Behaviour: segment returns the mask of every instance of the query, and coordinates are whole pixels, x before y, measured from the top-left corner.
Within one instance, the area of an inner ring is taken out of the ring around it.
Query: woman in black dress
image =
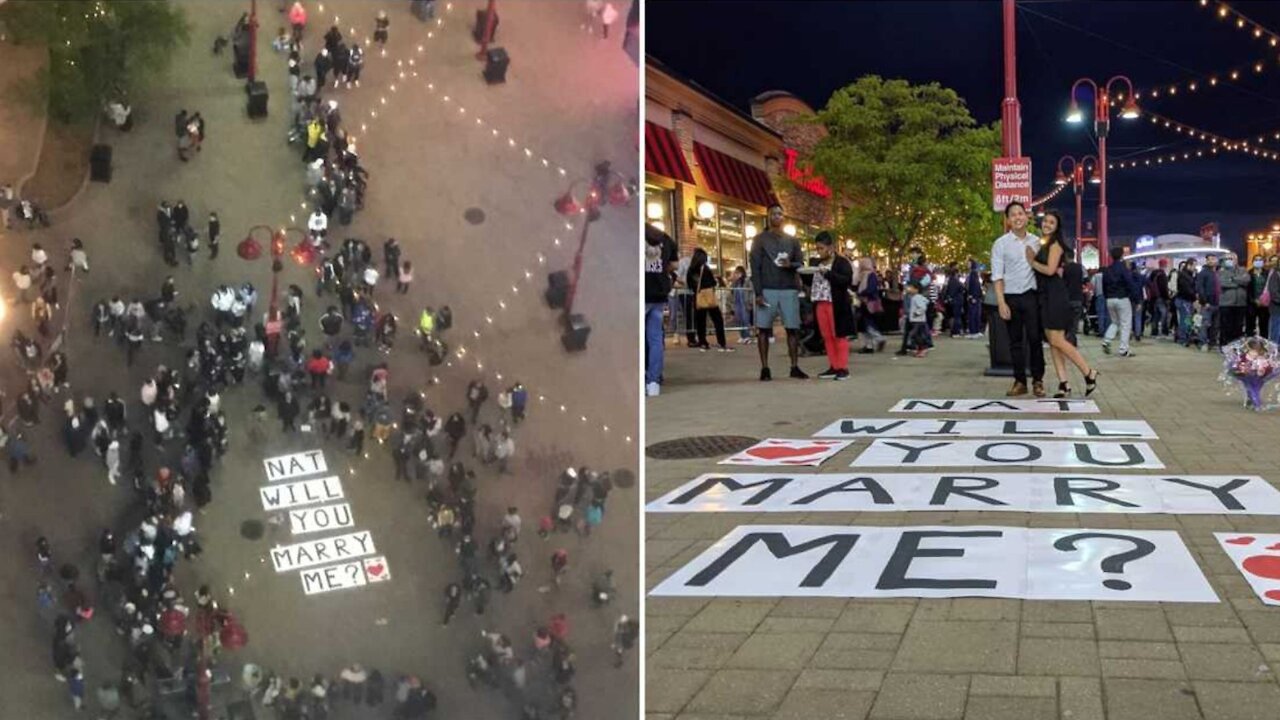
[[[1078,368],[1084,377],[1087,397],[1096,391],[1098,372],[1091,368],[1075,346],[1067,340],[1066,333],[1074,319],[1065,282],[1060,271],[1074,252],[1062,236],[1060,214],[1054,210],[1048,210],[1041,224],[1042,240],[1038,252],[1027,248],[1027,260],[1035,272],[1041,313],[1041,324],[1050,347],[1054,368],[1060,383],[1055,398],[1070,397],[1071,391],[1066,364],[1068,360]]]

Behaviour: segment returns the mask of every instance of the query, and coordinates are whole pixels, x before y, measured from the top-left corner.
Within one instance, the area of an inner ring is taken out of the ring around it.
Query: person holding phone
[[[760,336],[758,344],[761,364],[760,381],[772,380],[768,357],[775,318],[779,319],[786,331],[789,357],[791,366],[790,377],[797,379],[808,379],[808,375],[798,367],[800,316],[799,307],[799,293],[800,283],[797,271],[802,266],[803,258],[798,240],[781,231],[784,219],[784,210],[780,204],[774,203],[768,209],[767,228],[754,237],[749,258],[752,283],[755,295],[755,324]]]

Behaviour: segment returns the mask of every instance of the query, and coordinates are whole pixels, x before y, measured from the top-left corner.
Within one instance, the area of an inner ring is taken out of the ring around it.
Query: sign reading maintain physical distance
[[[1052,467],[1132,469],[1161,469],[1165,467],[1146,442],[1114,442],[1001,440],[899,440],[877,439],[851,463],[851,467],[979,467],[1034,465]]]
[[[1219,602],[1217,597],[1176,531],[1159,531],[926,526],[915,527],[747,525],[738,527],[664,580],[650,594],[658,596],[809,597],[994,597],[1029,599],[1192,602]]]
[[[783,473],[704,474],[667,493],[647,505],[648,512],[824,512],[979,511],[1036,512],[1280,515],[1280,491],[1259,476],[1119,475],[1068,473],[937,473],[791,474]]]
[[[1102,440],[1111,439],[1154,439],[1158,437],[1149,424],[1141,420],[1013,419],[957,419],[903,418],[889,419],[841,418],[814,434],[817,438],[899,437],[956,437],[960,438],[1001,437]]]

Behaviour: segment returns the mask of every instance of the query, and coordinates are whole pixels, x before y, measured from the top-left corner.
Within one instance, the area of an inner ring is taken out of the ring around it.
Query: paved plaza
[[[272,411],[264,442],[249,438],[250,411],[263,397],[253,382],[224,392],[232,448],[213,473],[213,503],[195,520],[205,551],[197,561],[179,561],[178,578],[188,593],[206,582],[247,628],[250,643],[224,664],[237,679],[241,662],[256,662],[285,676],[333,675],[354,660],[381,671],[392,684],[400,673],[415,673],[438,695],[440,718],[518,717],[518,703],[496,690],[468,688],[464,665],[482,649],[481,629],[510,635],[520,656],[530,654],[533,630],[557,612],[568,613],[578,670],[575,683],[582,718],[633,717],[638,711],[638,657],[615,671],[609,646],[618,614],[638,614],[638,488],[616,486],[600,531],[585,539],[568,532],[541,541],[532,530],[551,506],[556,476],[569,464],[638,474],[637,398],[635,393],[637,284],[634,262],[635,206],[607,208],[591,230],[578,302],[593,327],[587,351],[569,355],[560,346],[558,315],[541,300],[548,272],[570,267],[582,224],[555,213],[552,201],[604,159],[629,180],[636,176],[637,69],[615,41],[607,45],[583,31],[578,3],[503,2],[496,40],[513,58],[505,85],[486,86],[469,32],[480,2],[438,3],[440,23],[418,23],[403,2],[309,2],[307,65],[335,15],[345,35],[368,36],[379,8],[392,18],[385,56],[369,45],[361,87],[327,92],[336,99],[370,177],[366,204],[349,228],[331,224],[331,236],[365,238],[380,260],[383,240],[396,236],[417,276],[408,295],[392,295],[392,284],[380,285],[376,300],[401,318],[397,348],[387,357],[362,349],[346,382],[330,383],[330,396],[360,405],[372,364],[389,361],[393,403],[418,389],[441,417],[464,408],[466,383],[482,377],[492,392],[483,417],[497,418],[493,397],[517,381],[530,388],[530,414],[518,428],[511,475],[478,468],[478,541],[492,537],[507,505],[518,505],[526,526],[519,547],[527,578],[510,596],[497,591],[484,618],[464,607],[448,627],[440,627],[444,586],[459,579],[455,551],[428,526],[424,482],[394,483],[390,452],[370,440],[366,460],[306,433],[283,436]],[[246,119],[243,82],[232,77],[230,53],[211,55],[214,37],[227,34],[248,4],[181,0],[192,26],[190,45],[180,52],[170,76],[146,97],[134,99],[134,132],[101,131],[114,150],[115,174],[110,184],[91,183],[44,231],[0,231],[0,266],[6,279],[39,240],[59,268],[70,237],[83,238],[93,270],[77,282],[70,302],[69,355],[73,395],[120,393],[135,415],[140,384],[161,364],[180,368],[185,348],[148,342],[133,367],[125,367],[124,351],[89,330],[90,305],[112,296],[152,298],[171,272],[194,326],[209,317],[209,293],[220,284],[254,283],[265,305],[271,283],[269,261],[245,262],[234,250],[252,226],[306,226],[301,146],[286,144],[289,104],[285,59],[268,48],[277,26],[286,24],[273,3],[260,2],[260,76],[270,87],[270,116],[257,122]],[[93,452],[69,460],[59,437],[62,395],[42,410],[43,425],[28,432],[39,464],[0,483],[0,539],[11,551],[0,559],[0,671],[7,679],[1,717],[75,718],[65,687],[51,676],[49,623],[36,614],[33,540],[48,535],[57,557],[90,573],[102,527],[133,528],[138,521],[128,483],[113,487]],[[370,532],[391,570],[390,582],[306,596],[296,573],[273,573],[268,548],[297,541],[285,526],[253,541],[240,535],[244,521],[266,521],[257,489],[267,483],[263,458],[322,448],[331,471],[340,477],[358,529]],[[223,231],[221,255],[211,262],[203,248],[193,267],[165,268],[155,241],[155,206],[183,198],[201,235],[208,211],[220,213]],[[89,696],[100,681],[116,679],[125,648],[105,608],[79,631]],[[431,368],[412,333],[420,309],[444,304],[454,311],[450,364]],[[172,118],[180,108],[203,113],[208,129],[202,151],[185,164],[174,156]],[[316,319],[330,301],[314,298],[312,269],[286,262],[280,286],[301,285],[308,336],[319,336]],[[608,609],[590,607],[590,580],[612,568],[620,595]],[[562,587],[549,591],[551,552],[568,548],[571,570]],[[25,307],[11,308],[0,330],[33,330]],[[9,359],[0,375],[11,399],[25,381]],[[377,711],[335,707],[334,718],[387,717],[391,703]],[[469,438],[458,455],[470,459]]]
[[[1275,532],[1277,521],[1267,516],[1039,513],[954,511],[950,512],[766,512],[648,513],[646,517],[646,588],[652,589],[739,525],[994,526],[1177,531],[1219,598],[1217,603],[1071,601],[976,598],[920,599],[647,597],[647,720],[837,719],[842,720],[1148,720],[1264,720],[1280,713],[1280,612],[1263,604],[1214,538],[1214,532]],[[668,347],[663,393],[647,401],[647,445],[695,436],[730,435],[758,438],[809,438],[839,418],[960,417],[939,413],[919,417],[887,412],[903,398],[1003,398],[1008,379],[982,377],[988,355],[984,340],[942,339],[926,359],[853,355],[849,382],[785,380],[785,347],[771,350],[775,381],[759,383],[756,348],[742,345],[733,355]],[[1261,475],[1274,485],[1280,476],[1280,415],[1250,413],[1217,380],[1221,358],[1146,339],[1135,346],[1135,359],[1105,357],[1092,337],[1081,339],[1087,356],[1102,372],[1100,389],[1094,396],[1101,413],[1076,418],[1146,420],[1159,438],[1147,441],[1169,473]],[[703,473],[768,471],[716,465],[729,453],[689,461],[646,458],[646,501],[654,500]],[[869,443],[860,439],[823,464],[822,473],[843,473]],[[825,358],[808,358],[800,364],[813,375],[825,366]],[[1016,466],[1005,471],[1053,472],[1049,468]],[[948,467],[947,473],[981,472],[977,467]],[[1079,398],[1083,382],[1073,380]]]

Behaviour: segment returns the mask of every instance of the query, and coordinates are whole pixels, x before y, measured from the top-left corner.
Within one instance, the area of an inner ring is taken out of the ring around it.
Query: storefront
[[[676,241],[684,258],[699,246],[707,251],[713,271],[726,279],[738,265],[745,267],[753,238],[765,229],[767,206],[780,200],[786,212],[783,231],[800,239],[805,252],[812,252],[812,237],[831,222],[829,190],[823,198],[821,180],[803,176],[795,164],[797,154],[780,131],[761,118],[752,117],[677,74],[652,58],[646,58],[645,220],[669,233]],[[816,199],[816,204],[792,197],[793,190]],[[798,179],[807,183],[807,191],[796,184]],[[753,115],[758,104],[752,101]]]

